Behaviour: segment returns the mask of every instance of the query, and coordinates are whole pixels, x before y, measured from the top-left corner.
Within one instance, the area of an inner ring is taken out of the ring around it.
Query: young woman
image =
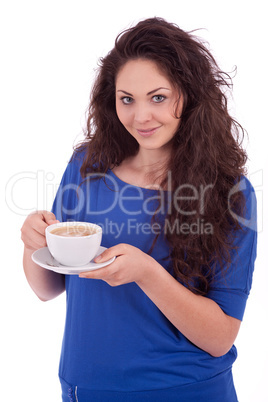
[[[111,52],[102,60],[93,90],[88,113],[86,141],[77,147],[66,169],[51,212],[41,211],[29,216],[22,227],[22,239],[25,243],[24,268],[30,285],[41,300],[50,300],[66,290],[67,298],[67,312],[59,374],[62,386],[63,401],[173,401],[236,402],[237,398],[232,376],[232,365],[236,358],[235,339],[239,330],[251,284],[256,252],[255,203],[254,191],[245,176],[246,155],[239,142],[242,127],[229,115],[225,90],[230,86],[227,75],[221,72],[212,56],[204,45],[190,34],[160,18],[153,18],[141,22],[119,35]],[[107,248],[95,262],[103,262],[116,255],[114,262],[100,269],[82,274],[65,276],[41,268],[30,259],[33,251],[45,245],[44,229],[57,219],[95,222],[103,227],[102,246]]]

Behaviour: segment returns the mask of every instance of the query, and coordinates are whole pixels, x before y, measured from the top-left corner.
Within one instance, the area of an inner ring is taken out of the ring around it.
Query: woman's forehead
[[[150,60],[140,59],[128,61],[120,70],[117,75],[116,80],[116,88],[128,90],[122,87],[127,86],[129,90],[131,87],[133,91],[140,86],[144,88],[144,92],[148,92],[159,87],[166,88],[170,90],[173,86],[166,74],[157,66],[156,62]]]

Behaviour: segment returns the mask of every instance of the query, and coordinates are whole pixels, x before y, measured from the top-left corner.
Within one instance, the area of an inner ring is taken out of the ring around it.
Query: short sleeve
[[[209,291],[207,297],[215,301],[222,309],[226,314],[242,321],[247,300],[251,289],[257,245],[257,214],[256,199],[254,190],[247,178],[243,177],[241,181],[234,186],[230,195],[238,191],[242,191],[245,197],[246,204],[245,212],[242,217],[232,212],[233,217],[239,221],[241,229],[236,232],[234,242],[235,249],[232,252],[232,263],[224,274],[220,269],[216,269],[215,278]]]
[[[64,222],[68,220],[75,220],[79,212],[84,204],[84,199],[85,195],[81,188],[82,178],[80,173],[80,169],[82,160],[82,156],[73,155],[66,168],[64,173],[59,187],[55,198],[53,203],[52,210],[56,217],[59,221]]]

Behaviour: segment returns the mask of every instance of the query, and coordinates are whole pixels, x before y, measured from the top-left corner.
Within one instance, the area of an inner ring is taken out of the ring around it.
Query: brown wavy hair
[[[174,276],[195,293],[205,295],[209,289],[216,264],[226,268],[231,264],[232,234],[240,228],[239,223],[233,218],[228,205],[230,190],[245,172],[246,154],[241,145],[245,130],[228,113],[226,90],[230,91],[232,87],[231,77],[220,70],[215,60],[204,43],[199,38],[160,18],[152,18],[143,21],[119,34],[112,49],[107,56],[101,59],[97,77],[93,86],[89,108],[85,141],[77,147],[77,151],[86,150],[80,174],[85,178],[89,172],[100,172],[105,173],[128,157],[136,154],[138,150],[138,143],[126,130],[117,117],[115,106],[115,84],[117,75],[121,67],[130,60],[143,59],[153,61],[166,75],[175,88],[183,95],[184,101],[180,124],[173,138],[172,152],[166,172],[170,171],[173,195],[177,193],[176,206],[172,203],[165,224],[165,235],[170,245]],[[183,231],[174,230],[178,221],[190,228],[194,225],[210,223],[212,230]],[[231,210],[242,212],[243,196],[239,191],[231,199]],[[207,189],[202,192],[202,205],[200,208],[200,198],[194,195],[195,190]],[[168,178],[167,174],[162,180],[161,187],[165,188]]]

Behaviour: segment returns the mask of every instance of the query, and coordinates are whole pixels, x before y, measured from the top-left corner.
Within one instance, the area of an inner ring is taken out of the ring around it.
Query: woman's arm
[[[47,270],[39,266],[33,262],[31,257],[34,251],[42,247],[46,247],[45,229],[48,225],[57,222],[54,214],[47,211],[39,211],[33,214],[32,214],[27,217],[21,229],[21,237],[24,243],[24,248],[23,265],[25,274],[29,284],[40,300],[45,301],[51,300],[60,294],[65,290],[65,279],[64,275],[58,274],[52,271]]]
[[[176,328],[193,343],[213,356],[218,357],[227,353],[232,346],[238,333],[240,327],[241,321],[235,318],[226,315],[216,302],[206,297],[194,294],[182,285],[158,264],[160,266],[154,268],[153,281],[146,275],[137,282],[139,286]]]
[[[213,356],[218,357],[227,353],[232,346],[239,330],[241,321],[225,314],[221,308],[212,300],[203,296],[196,295],[182,285],[167,272],[158,262],[148,255],[136,248],[125,244],[120,244],[104,251],[101,259],[95,259],[96,262],[102,262],[114,256],[117,256],[116,260],[108,266],[95,271],[81,274],[80,277],[96,279],[102,279],[112,286],[115,286],[131,282],[135,282],[179,331],[193,343]]]

